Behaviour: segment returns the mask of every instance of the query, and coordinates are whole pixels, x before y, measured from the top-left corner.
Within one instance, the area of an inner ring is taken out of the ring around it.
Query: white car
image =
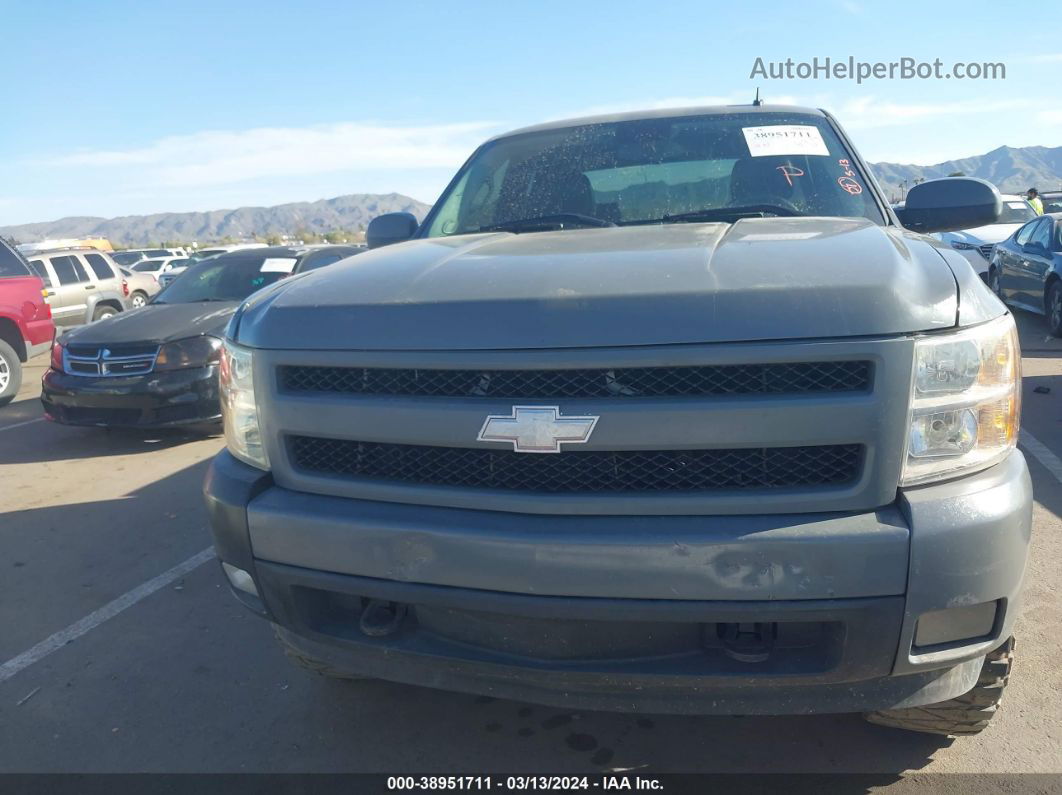
[[[1023,196],[1003,194],[1002,198],[1003,202],[1003,210],[997,223],[965,230],[941,233],[933,235],[963,255],[979,275],[986,280],[990,261],[994,245],[1006,239],[1021,225],[1036,217],[1035,211]]]
[[[131,270],[138,273],[145,273],[153,276],[157,283],[162,284],[161,278],[162,274],[167,273],[176,269],[181,270],[190,263],[188,258],[182,257],[159,257],[161,258],[145,259],[137,262],[131,266]]]

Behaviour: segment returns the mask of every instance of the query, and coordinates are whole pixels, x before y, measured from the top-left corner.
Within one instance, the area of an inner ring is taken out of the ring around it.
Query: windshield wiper
[[[761,204],[735,207],[704,208],[689,212],[662,216],[658,222],[665,223],[702,220],[707,221],[719,220],[724,221],[731,220],[735,221],[744,218],[775,216],[796,217],[802,214],[793,208],[780,205]]]
[[[564,229],[568,226],[615,227],[615,223],[592,216],[575,213],[558,213],[507,221],[480,227],[476,232],[507,231],[515,232],[554,229]]]

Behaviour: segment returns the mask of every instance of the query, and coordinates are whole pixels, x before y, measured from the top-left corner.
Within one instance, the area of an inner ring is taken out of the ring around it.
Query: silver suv
[[[129,308],[127,289],[117,265],[105,253],[92,249],[78,249],[70,248],[39,253],[29,264],[44,282],[54,321],[57,326],[79,325],[112,316]]]

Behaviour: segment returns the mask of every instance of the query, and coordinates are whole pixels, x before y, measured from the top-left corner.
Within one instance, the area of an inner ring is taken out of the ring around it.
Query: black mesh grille
[[[302,392],[448,397],[531,398],[584,398],[698,396],[703,395],[828,393],[866,391],[870,388],[871,364],[867,360],[795,363],[605,369],[545,370],[458,370],[280,366],[280,387],[287,392]]]
[[[854,482],[860,473],[863,447],[855,445],[714,450],[656,451],[568,451],[558,454],[527,454],[501,450],[386,444],[296,436],[289,439],[293,461],[298,469],[316,473],[412,483],[549,493],[604,492],[706,491],[836,486]]]

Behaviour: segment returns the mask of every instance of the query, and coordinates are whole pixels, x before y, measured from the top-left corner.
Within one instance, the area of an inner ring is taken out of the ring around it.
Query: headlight
[[[1020,351],[1013,318],[1009,314],[1001,319],[958,333],[916,340],[910,420],[906,458],[901,485],[912,485],[942,479],[989,466],[999,461],[1017,444],[1020,418]]]
[[[266,470],[270,469],[269,459],[264,445],[255,402],[253,372],[253,351],[226,340],[223,345],[219,372],[222,413],[227,447],[234,456],[251,465]]]
[[[950,243],[951,247],[957,250],[973,250],[979,248],[977,245],[957,240],[951,240]]]
[[[156,359],[155,367],[156,371],[163,371],[189,367],[200,367],[219,361],[222,344],[221,340],[215,337],[207,336],[201,336],[176,341],[162,346]]]

